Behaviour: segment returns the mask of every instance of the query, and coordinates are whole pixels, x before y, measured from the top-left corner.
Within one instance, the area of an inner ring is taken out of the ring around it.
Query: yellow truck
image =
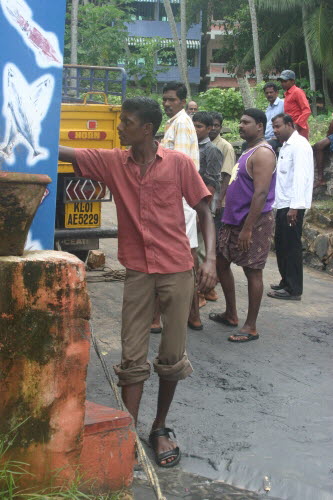
[[[111,149],[120,146],[117,130],[122,105],[112,105],[108,103],[108,95],[118,95],[122,102],[125,96],[126,88],[126,74],[123,68],[65,65],[63,80],[63,101],[61,107],[60,134],[60,144],[71,147],[78,148],[82,147]],[[57,200],[55,232],[55,249],[67,251],[76,255],[84,261],[87,257],[89,250],[99,248],[99,238],[117,237],[117,227],[104,229],[102,223],[102,202],[111,201],[111,196],[103,184],[87,179],[76,177],[71,164],[59,162],[58,169]]]

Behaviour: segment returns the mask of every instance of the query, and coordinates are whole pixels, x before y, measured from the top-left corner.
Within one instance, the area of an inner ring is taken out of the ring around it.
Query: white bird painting
[[[26,80],[18,68],[12,63],[7,63],[4,69],[3,78],[3,92],[4,100],[3,109],[6,125],[5,135],[2,144],[0,144],[0,152],[1,162],[5,162],[11,166],[16,162],[15,149],[18,144],[24,144],[28,151],[26,162],[28,166],[34,166],[38,161],[49,158],[49,150],[40,146],[39,141],[41,130],[41,123],[46,115],[50,105],[54,89],[54,77],[50,74],[45,74],[30,84]]]

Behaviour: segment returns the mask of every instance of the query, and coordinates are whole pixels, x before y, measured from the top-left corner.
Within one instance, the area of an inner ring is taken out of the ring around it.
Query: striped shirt
[[[161,143],[162,146],[168,149],[176,150],[186,154],[192,159],[198,171],[200,167],[199,152],[197,135],[193,123],[192,119],[183,109],[167,121],[165,128],[165,133]]]

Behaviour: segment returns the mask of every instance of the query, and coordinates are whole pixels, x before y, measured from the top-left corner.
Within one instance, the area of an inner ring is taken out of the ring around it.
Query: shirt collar
[[[186,113],[184,109],[181,110],[175,115],[168,120],[167,120],[166,124],[170,124],[181,115]]]
[[[299,135],[299,133],[295,130],[291,135],[287,141],[285,141],[285,144],[293,144],[296,140]]]
[[[277,106],[279,104],[280,100],[280,99],[278,96],[272,105],[273,106]]]
[[[210,138],[208,137],[207,137],[204,139],[197,144],[202,145],[203,145],[209,142],[211,142]]]
[[[296,89],[297,88],[296,85],[294,85],[284,93],[286,94],[284,95],[288,95],[294,92]]]
[[[165,155],[164,149],[157,140],[153,142],[157,145],[156,157],[163,159]],[[135,161],[133,157],[132,148],[131,146],[126,152],[127,153],[124,159],[124,164],[128,164],[128,160],[131,159],[135,164]]]

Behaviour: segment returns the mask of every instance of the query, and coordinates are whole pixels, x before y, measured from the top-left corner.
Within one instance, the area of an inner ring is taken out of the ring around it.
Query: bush
[[[238,119],[240,116],[244,108],[242,99],[241,95],[238,91],[233,88],[225,89],[215,88],[211,88],[206,91],[199,94],[199,99],[200,108],[203,108],[208,111],[214,111],[219,112],[223,114],[224,118],[229,119]]]

